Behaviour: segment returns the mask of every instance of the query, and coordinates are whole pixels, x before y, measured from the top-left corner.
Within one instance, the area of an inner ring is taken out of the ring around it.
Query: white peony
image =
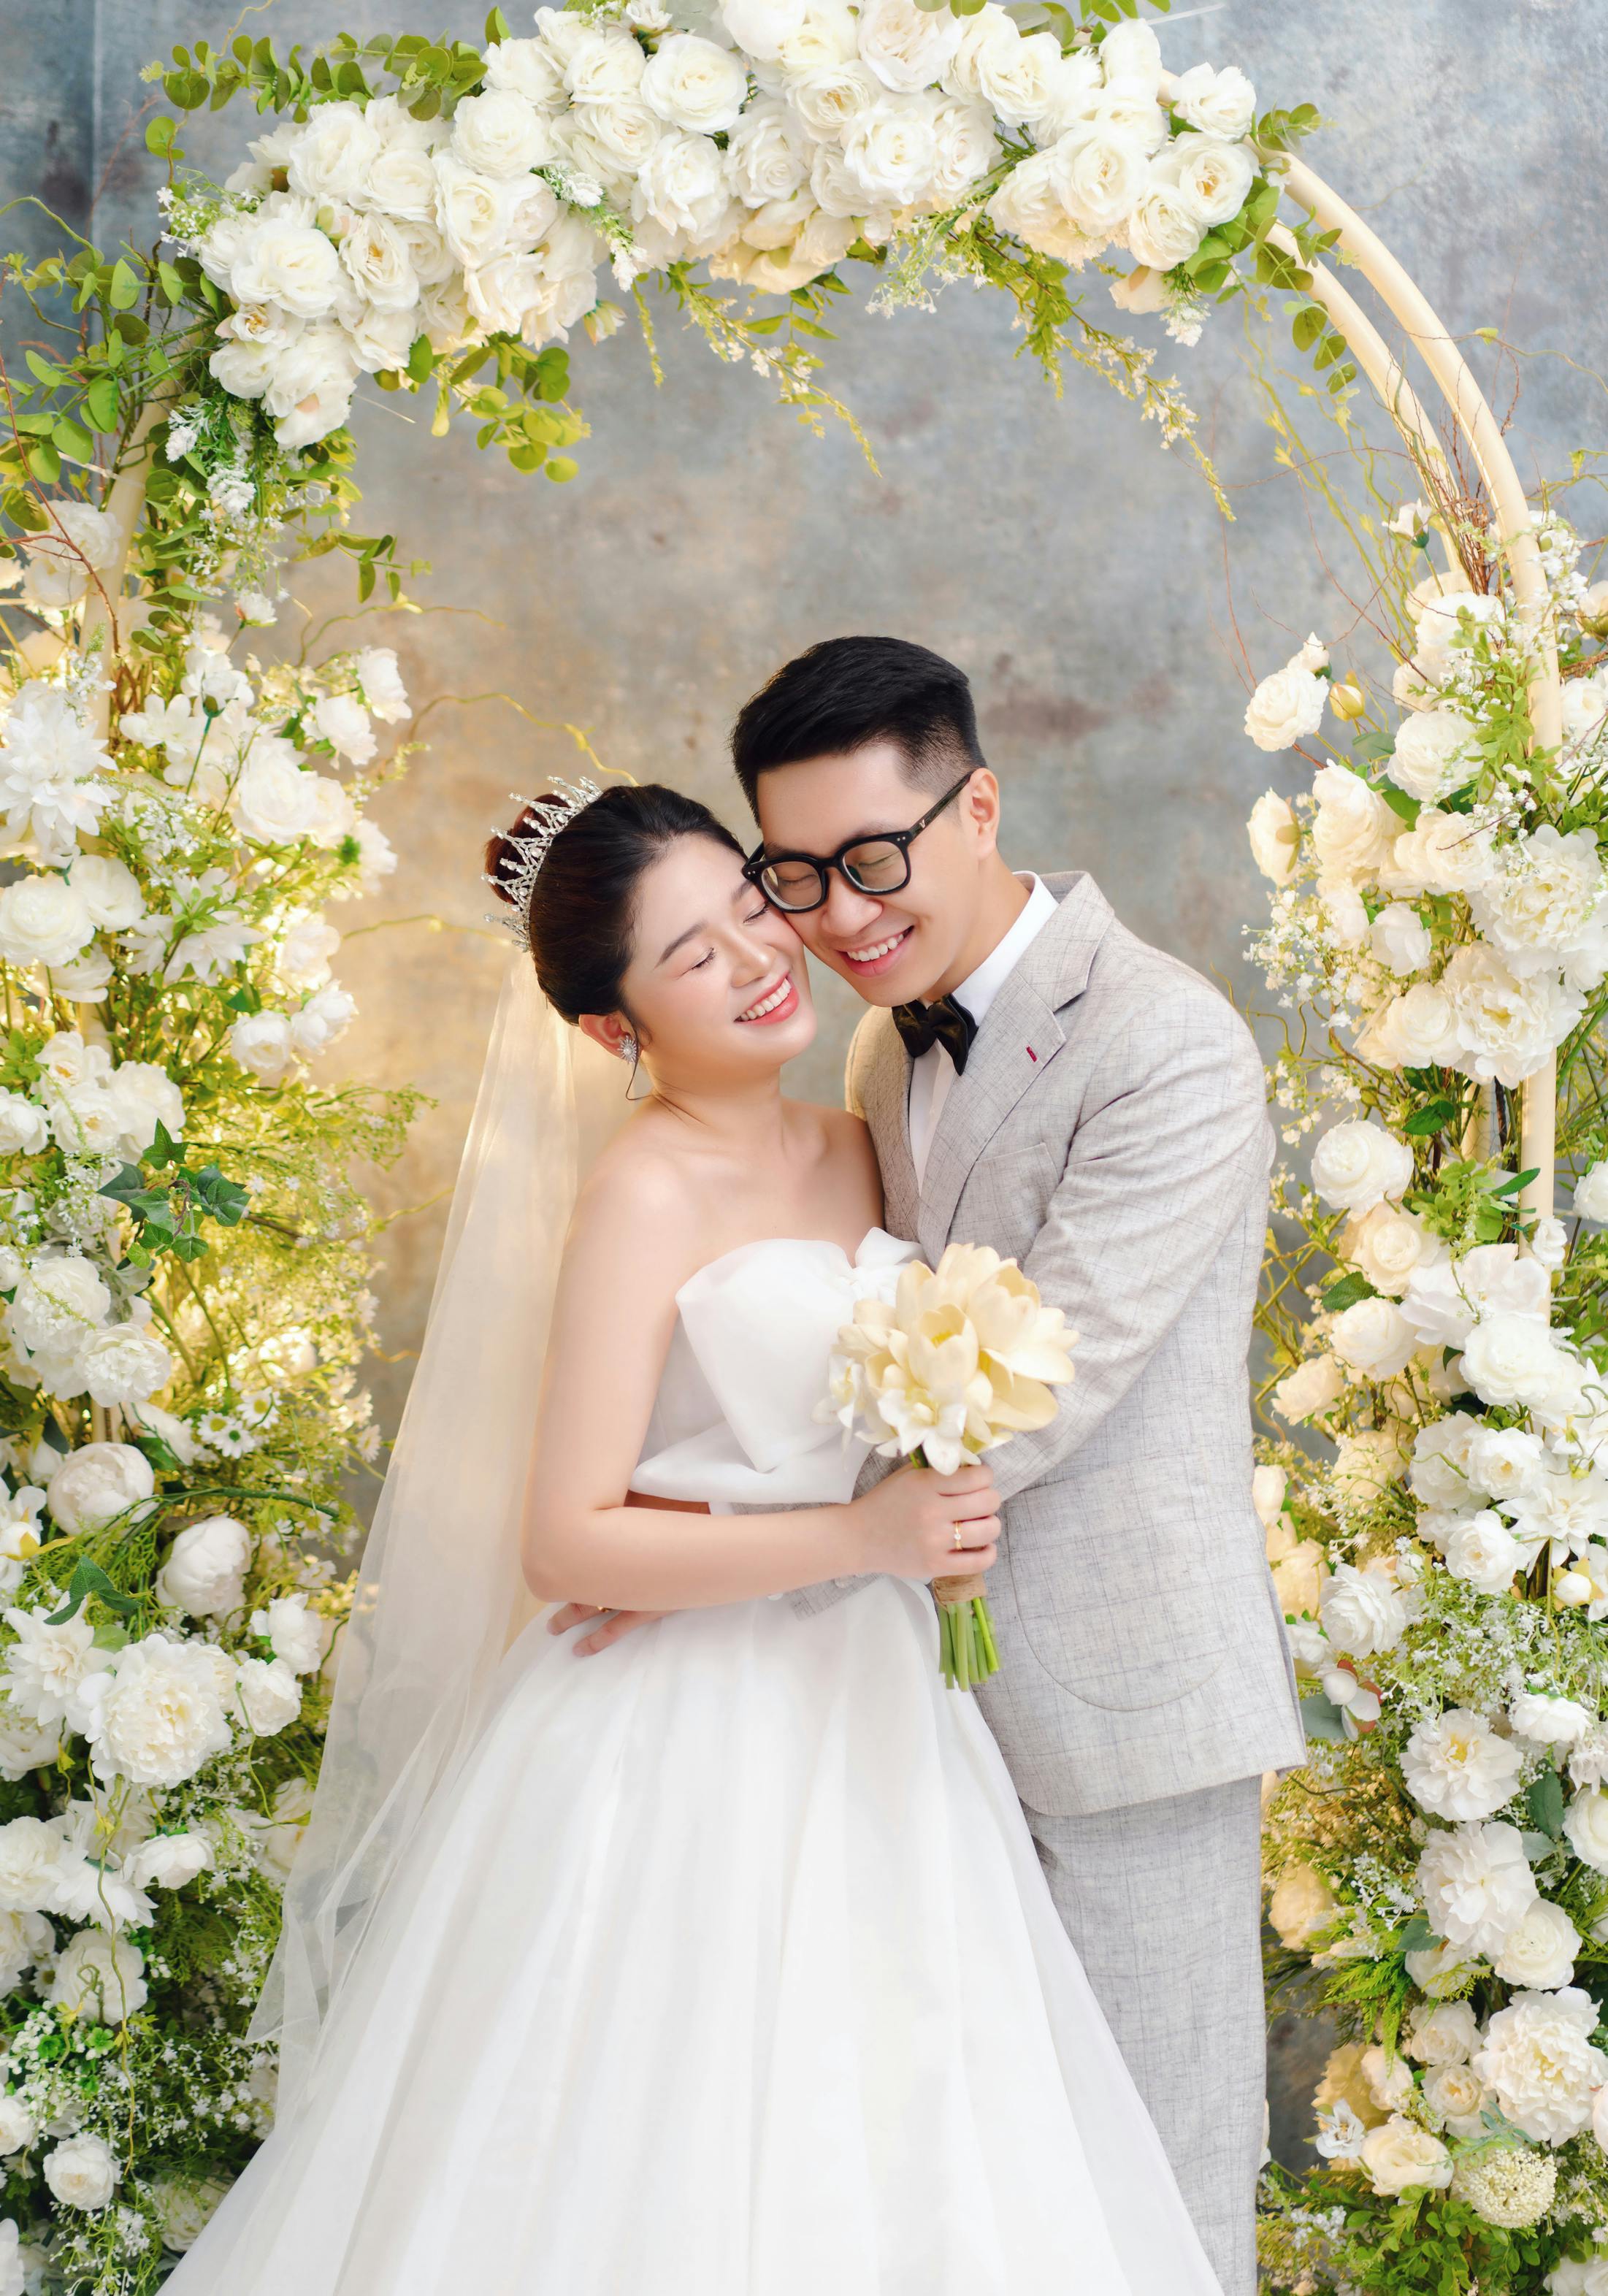
[[[173,1374],[173,1359],[167,1347],[148,1325],[132,1320],[101,1330],[86,1340],[77,1360],[84,1390],[99,1406],[125,1408],[143,1402],[166,1387]]]
[[[103,1778],[121,1776],[144,1786],[174,1786],[184,1783],[232,1742],[223,1693],[234,1667],[224,1652],[209,1644],[180,1643],[156,1632],[117,1652],[110,1683],[84,1718],[83,1734],[91,1741],[94,1767]]]
[[[1328,683],[1316,673],[1328,662],[1327,648],[1313,635],[1283,668],[1261,681],[1256,688],[1244,715],[1244,729],[1258,747],[1271,753],[1291,748],[1319,729],[1328,701]],[[1153,258],[1141,254],[1141,259],[1149,263]]]
[[[1417,1873],[1430,1924],[1436,1933],[1470,1956],[1495,1956],[1538,1895],[1518,1829],[1499,1820],[1432,1832],[1419,1858]]]
[[[86,2132],[66,2137],[45,2154],[42,2166],[44,2177],[55,2199],[67,2207],[92,2212],[105,2209],[112,2199],[121,2173],[114,2155],[101,2137]]]
[[[1273,1390],[1272,1402],[1281,1416],[1294,1424],[1309,1421],[1328,1410],[1344,1391],[1345,1379],[1333,1357],[1325,1353],[1307,1359],[1278,1382]]]
[[[1496,1975],[1507,1984],[1524,1988],[1550,1991],[1571,1984],[1574,1972],[1574,1959],[1581,1942],[1579,1930],[1560,1906],[1538,1898],[1507,1936],[1493,1964]]]
[[[37,2136],[37,2123],[19,2095],[10,2093],[0,2094],[0,2153],[8,2156],[31,2146]],[[15,2296],[21,2296],[23,2284],[19,2277],[15,2288]],[[0,2277],[0,2290],[5,2287],[4,2277]]]
[[[1361,1216],[1386,1199],[1399,1199],[1413,1181],[1412,1149],[1372,1119],[1351,1119],[1331,1128],[1318,1141],[1312,1157],[1312,1183],[1318,1194],[1334,1209]]]
[[[73,1537],[101,1529],[118,1516],[153,1496],[154,1474],[144,1454],[129,1444],[93,1441],[70,1453],[51,1476],[47,1495],[48,1511],[63,1531]]]
[[[50,1143],[50,1125],[43,1109],[22,1095],[8,1089],[0,1089],[0,1154],[37,1154]]]
[[[1593,1725],[1589,1710],[1574,1700],[1542,1693],[1525,1693],[1514,1699],[1509,1711],[1513,1729],[1532,1744],[1547,1747],[1577,1745]]]
[[[1401,1596],[1389,1576],[1377,1568],[1360,1569],[1344,1562],[1337,1567],[1324,1588],[1321,1613],[1323,1628],[1337,1651],[1362,1659],[1392,1648],[1406,1629],[1407,1613]]]
[[[1484,2046],[1473,2060],[1474,2070],[1490,2087],[1505,2117],[1532,2140],[1558,2145],[1580,2131],[1590,2120],[1593,2092],[1608,2078],[1608,2058],[1590,2042],[1599,2017],[1596,2003],[1582,1990],[1571,1987],[1557,1992],[1522,1992],[1490,2019]]]
[[[1566,836],[1546,824],[1531,834],[1497,848],[1494,872],[1470,897],[1474,921],[1483,938],[1501,951],[1511,972],[1521,979],[1558,965],[1583,974],[1577,985],[1594,987],[1601,980],[1605,961],[1602,906],[1607,890],[1594,830],[1578,830]]]
[[[1579,1363],[1555,1344],[1546,1326],[1530,1315],[1499,1309],[1482,1316],[1464,1344],[1461,1369],[1464,1382],[1488,1405],[1544,1411],[1571,1392],[1579,1377]]]
[[[1309,832],[1312,849],[1322,875],[1358,882],[1383,876],[1399,840],[1399,820],[1382,797],[1350,768],[1326,764],[1314,775],[1312,789],[1317,809]]]
[[[0,1826],[0,1907],[9,1914],[44,1913],[54,1908],[62,1875],[62,1841],[57,1830],[46,1822],[26,1815]]]
[[[181,1529],[154,1583],[159,1601],[196,1617],[226,1616],[240,1608],[253,1550],[250,1534],[243,1524],[229,1515],[213,1515]]]
[[[1391,890],[1405,893],[1470,894],[1490,876],[1496,861],[1489,831],[1473,826],[1466,816],[1425,805],[1412,829],[1396,835],[1388,873]]]
[[[11,1698],[0,1698],[0,1776],[14,1784],[35,1770],[49,1766],[56,1760],[61,1750],[61,1721],[45,1726],[22,1716]]]
[[[1466,1708],[1453,1708],[1417,1724],[1402,1749],[1403,1779],[1416,1802],[1432,1815],[1461,1822],[1483,1820],[1493,1816],[1516,1792],[1522,1767],[1522,1755],[1510,1740],[1497,1735],[1484,1718]]]

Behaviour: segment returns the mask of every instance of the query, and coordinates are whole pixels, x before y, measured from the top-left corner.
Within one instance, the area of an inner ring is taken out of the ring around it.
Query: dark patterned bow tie
[[[948,1053],[957,1075],[964,1073],[977,1027],[974,1018],[951,994],[931,1004],[915,1002],[893,1007],[893,1019],[904,1046],[914,1062],[926,1053],[936,1043],[941,1043]]]

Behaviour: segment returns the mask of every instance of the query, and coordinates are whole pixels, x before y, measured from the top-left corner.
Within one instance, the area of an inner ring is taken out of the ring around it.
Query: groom
[[[1264,2081],[1259,1835],[1260,1773],[1300,1762],[1304,1742],[1251,1493],[1247,1357],[1273,1144],[1254,1041],[1227,1003],[1196,973],[1128,931],[1087,873],[1014,875],[998,854],[999,786],[982,758],[965,674],[929,650],[891,637],[849,636],[822,643],[781,669],[740,713],[732,742],[736,772],[763,833],[754,873],[819,960],[849,980],[869,1006],[849,1054],[848,1100],[868,1121],[884,1179],[887,1226],[934,1263],[949,1241],[987,1244],[1016,1259],[1079,1334],[1075,1377],[1052,1424],[991,1451],[988,1464],[1005,1504],[1001,1561],[989,1580],[1002,1669],[978,1693],[1021,1799],[1058,1908],[1165,2144],[1226,2296],[1253,2296],[1254,2187],[1262,2148]],[[852,1596],[853,1581],[795,1595],[811,1611]]]

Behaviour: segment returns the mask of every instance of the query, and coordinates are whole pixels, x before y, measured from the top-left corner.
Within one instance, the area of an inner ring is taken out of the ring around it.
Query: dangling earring
[[[635,1095],[632,1088],[636,1081],[640,1060],[640,1049],[638,1041],[633,1034],[628,1032],[623,1034],[619,1046],[619,1057],[630,1064],[631,1073],[628,1078],[626,1096],[628,1103],[652,1096],[651,1093],[640,1095]]]
[[[639,1057],[639,1050],[636,1039],[630,1033],[623,1035],[617,1048],[619,1056],[635,1066]]]

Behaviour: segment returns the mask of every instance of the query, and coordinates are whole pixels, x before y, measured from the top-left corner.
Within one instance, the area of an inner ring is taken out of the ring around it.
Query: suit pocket
[[[1213,1490],[1194,1462],[1185,1456],[1117,1464],[1033,1488],[1006,1506],[1005,1551],[1023,1634],[1037,1660],[1062,1686],[1091,1706],[1125,1712],[1164,1705],[1200,1687],[1223,1665],[1229,1646],[1218,1579],[1236,1543],[1224,1517],[1220,1477]]]

